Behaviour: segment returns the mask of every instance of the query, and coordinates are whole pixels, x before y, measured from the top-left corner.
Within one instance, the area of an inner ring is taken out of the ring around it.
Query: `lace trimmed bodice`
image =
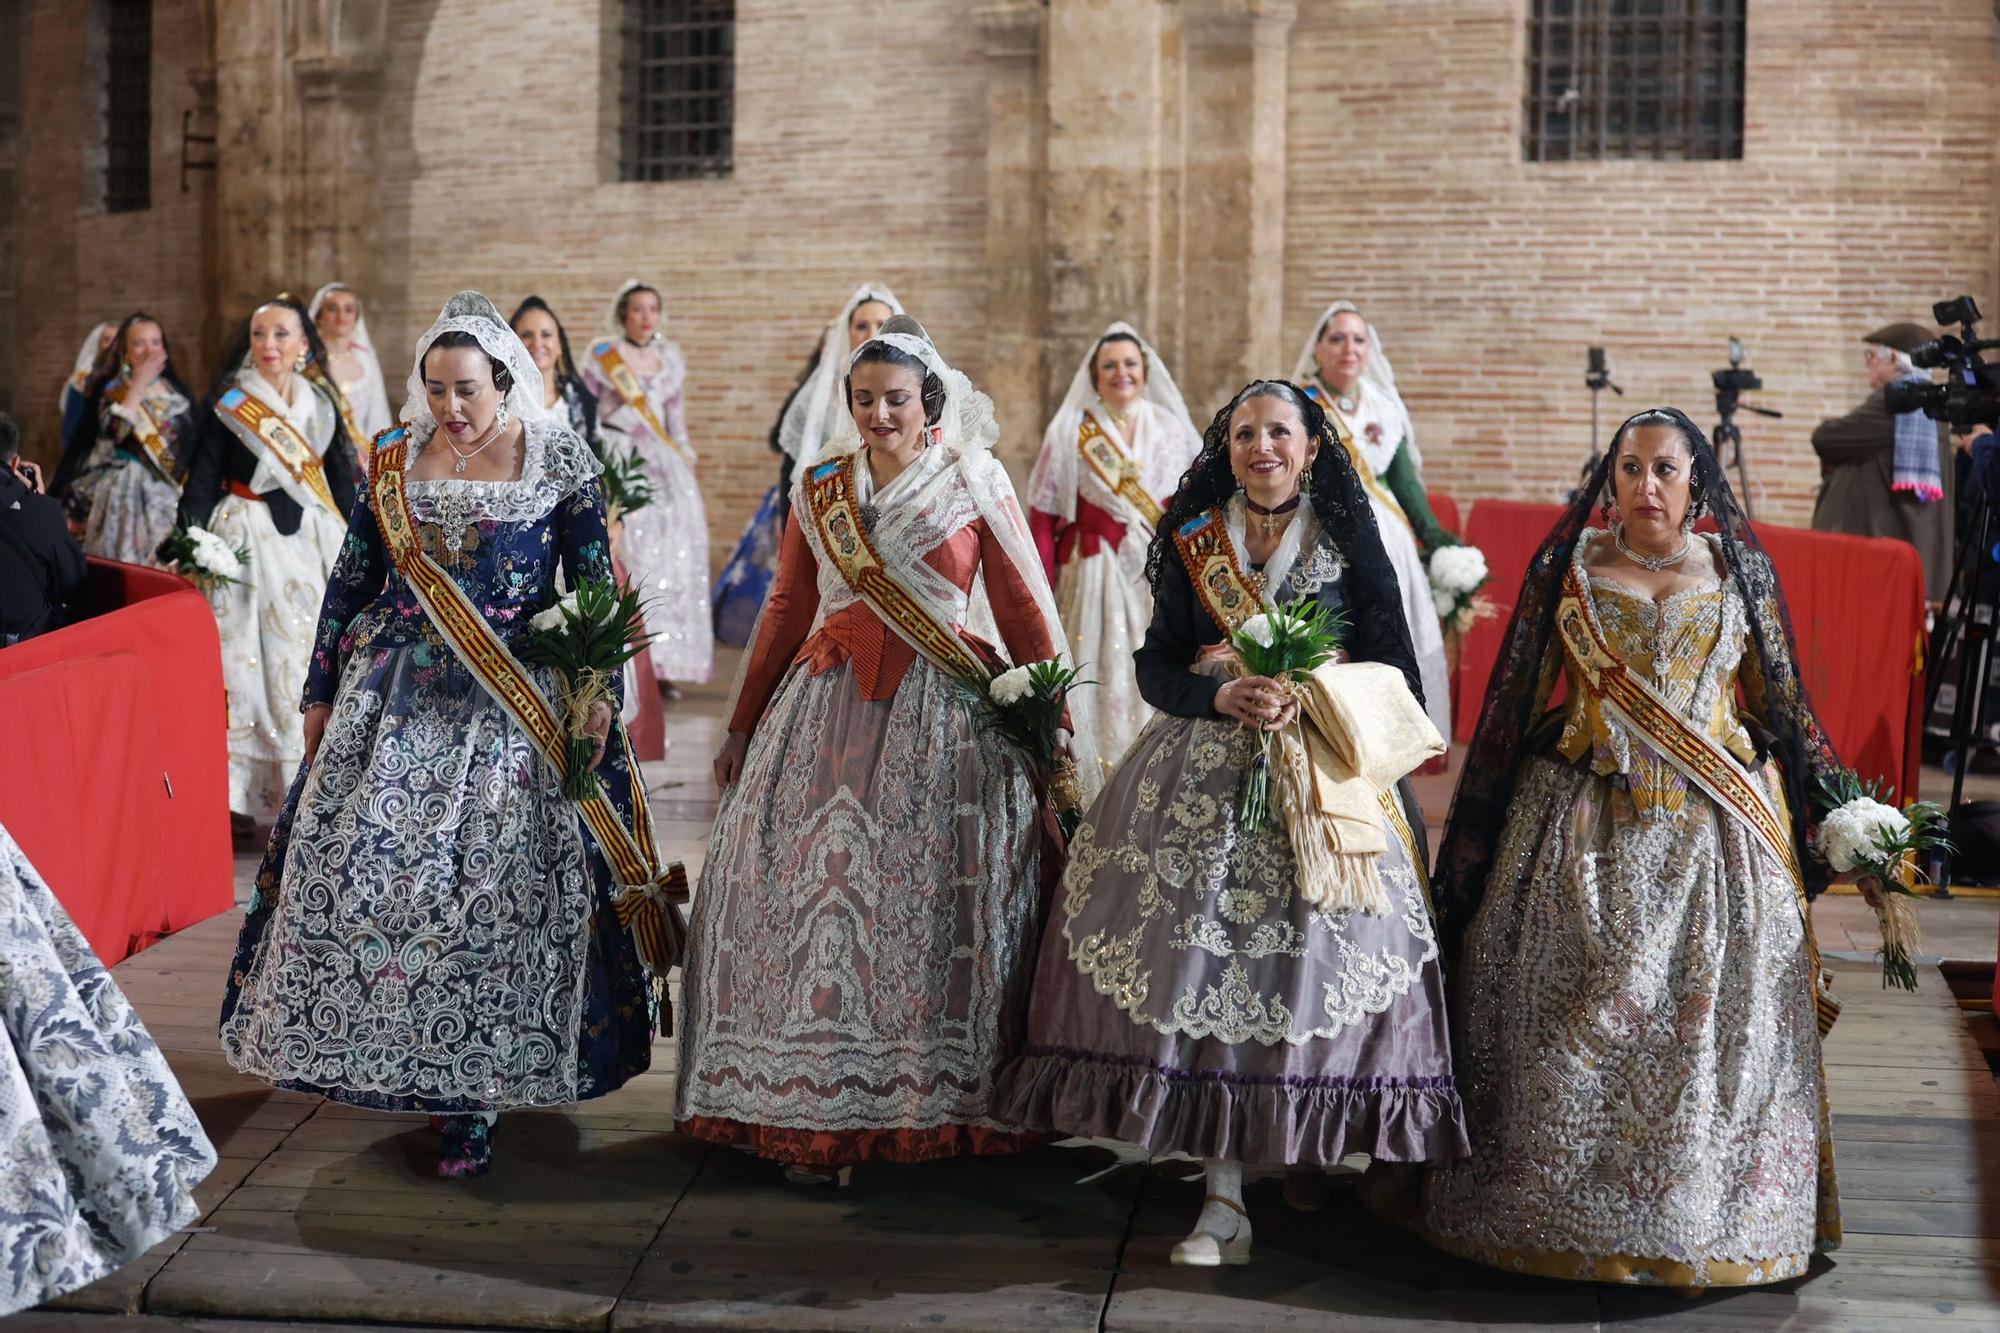
[[[601,472],[601,465],[586,444],[556,416],[527,423],[521,476],[511,481],[497,481],[446,477],[406,482],[413,515],[422,523],[435,523],[450,545],[458,545],[467,527],[476,522],[533,522],[547,515],[561,498]],[[408,465],[412,467],[429,446],[435,435],[413,443]]]

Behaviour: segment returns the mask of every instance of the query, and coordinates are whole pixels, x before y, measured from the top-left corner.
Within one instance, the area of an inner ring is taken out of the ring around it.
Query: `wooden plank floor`
[[[1321,1214],[1289,1214],[1273,1180],[1251,1185],[1257,1257],[1247,1270],[1176,1270],[1166,1257],[1199,1205],[1188,1164],[1115,1165],[1102,1148],[1050,1148],[1018,1159],[868,1167],[845,1192],[791,1188],[767,1165],[672,1133],[672,1043],[657,1046],[654,1071],[612,1096],[567,1111],[505,1115],[493,1174],[475,1182],[446,1182],[429,1173],[436,1140],[419,1117],[373,1113],[267,1088],[227,1068],[213,1026],[237,922],[233,913],[193,928],[122,964],[116,974],[168,1054],[224,1158],[200,1193],[203,1218],[122,1272],[49,1308],[0,1321],[3,1332],[142,1333],[168,1327],[242,1331],[283,1321],[291,1329],[390,1323],[444,1328],[1117,1330],[1432,1329],[1444,1327],[1891,1330],[2000,1328],[2000,1092],[1935,970],[1914,996],[1880,991],[1869,963],[1837,962],[1846,1012],[1826,1048],[1847,1229],[1845,1248],[1793,1285],[1694,1299],[1508,1277],[1442,1256],[1368,1218],[1345,1188]],[[714,801],[702,773],[719,731],[716,688],[675,709],[673,755],[648,772],[669,853],[697,860]],[[1991,946],[2000,903],[1935,904],[1933,934]],[[1815,913],[1829,949],[1859,944],[1853,903],[1825,900]],[[1449,778],[1427,779],[1422,794],[1434,823],[1441,822]]]

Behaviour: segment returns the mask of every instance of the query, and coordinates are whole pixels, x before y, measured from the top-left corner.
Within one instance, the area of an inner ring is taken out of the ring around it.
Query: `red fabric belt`
[[[228,484],[228,493],[237,496],[250,500],[262,502],[263,497],[242,482],[231,480]]]

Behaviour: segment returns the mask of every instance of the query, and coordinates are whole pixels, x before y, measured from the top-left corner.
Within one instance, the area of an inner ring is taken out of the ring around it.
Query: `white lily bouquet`
[[[247,548],[233,548],[220,536],[199,526],[177,522],[159,548],[159,555],[170,563],[174,570],[191,581],[205,594],[243,582],[250,558]]]
[[[1433,551],[1428,563],[1428,575],[1437,611],[1447,633],[1461,635],[1468,631],[1474,622],[1491,611],[1491,604],[1479,595],[1491,579],[1488,565],[1481,549],[1469,545],[1439,546]]]
[[[1268,677],[1293,689],[1339,650],[1348,624],[1343,614],[1330,613],[1314,599],[1300,599],[1283,607],[1251,617],[1231,635],[1231,644],[1244,675]],[[1260,751],[1245,778],[1238,809],[1239,827],[1246,833],[1262,830],[1270,818],[1270,757],[1273,732],[1259,730]]]
[[[975,711],[975,725],[998,736],[1023,751],[1043,790],[1049,793],[1065,838],[1072,835],[1081,819],[1080,785],[1073,761],[1061,751],[1061,732],[1069,691],[1094,683],[1081,679],[1081,670],[1052,659],[1013,667],[996,675],[988,683],[969,678],[959,683]]]
[[[585,730],[594,704],[613,700],[610,682],[626,663],[649,645],[653,637],[645,633],[638,594],[607,579],[583,580],[566,597],[530,618],[530,636],[521,653],[524,661],[556,668],[563,681],[562,702],[569,763],[563,789],[567,799],[584,800],[597,791],[597,776],[588,768],[598,740]]]
[[[1946,817],[1941,807],[1932,802],[1912,802],[1899,809],[1880,801],[1881,783],[1864,784],[1852,769],[1842,771],[1832,782],[1821,782],[1817,800],[1824,812],[1813,842],[1835,873],[1857,873],[1877,879],[1882,893],[1870,899],[1882,932],[1883,986],[1915,991],[1918,982],[1910,954],[1922,948],[1915,908],[1915,886],[1922,876],[1917,853],[1948,846]]]

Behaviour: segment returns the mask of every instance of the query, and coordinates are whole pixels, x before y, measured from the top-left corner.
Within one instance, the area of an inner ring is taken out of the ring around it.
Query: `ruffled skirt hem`
[[[1047,1143],[1048,1135],[1016,1132],[983,1125],[949,1124],[927,1127],[888,1127],[835,1131],[753,1124],[723,1117],[700,1116],[681,1121],[677,1127],[682,1133],[720,1145],[747,1149],[759,1157],[789,1166],[834,1168],[869,1161],[915,1164],[952,1157],[1008,1155]]]
[[[1134,1058],[1042,1046],[1032,1048],[1002,1072],[995,1116],[1036,1129],[1132,1143],[1157,1156],[1174,1153],[1267,1166],[1333,1166],[1354,1153],[1389,1162],[1444,1161],[1470,1153],[1456,1082],[1452,1077],[1356,1076],[1295,1077],[1216,1070],[1181,1070]]]

